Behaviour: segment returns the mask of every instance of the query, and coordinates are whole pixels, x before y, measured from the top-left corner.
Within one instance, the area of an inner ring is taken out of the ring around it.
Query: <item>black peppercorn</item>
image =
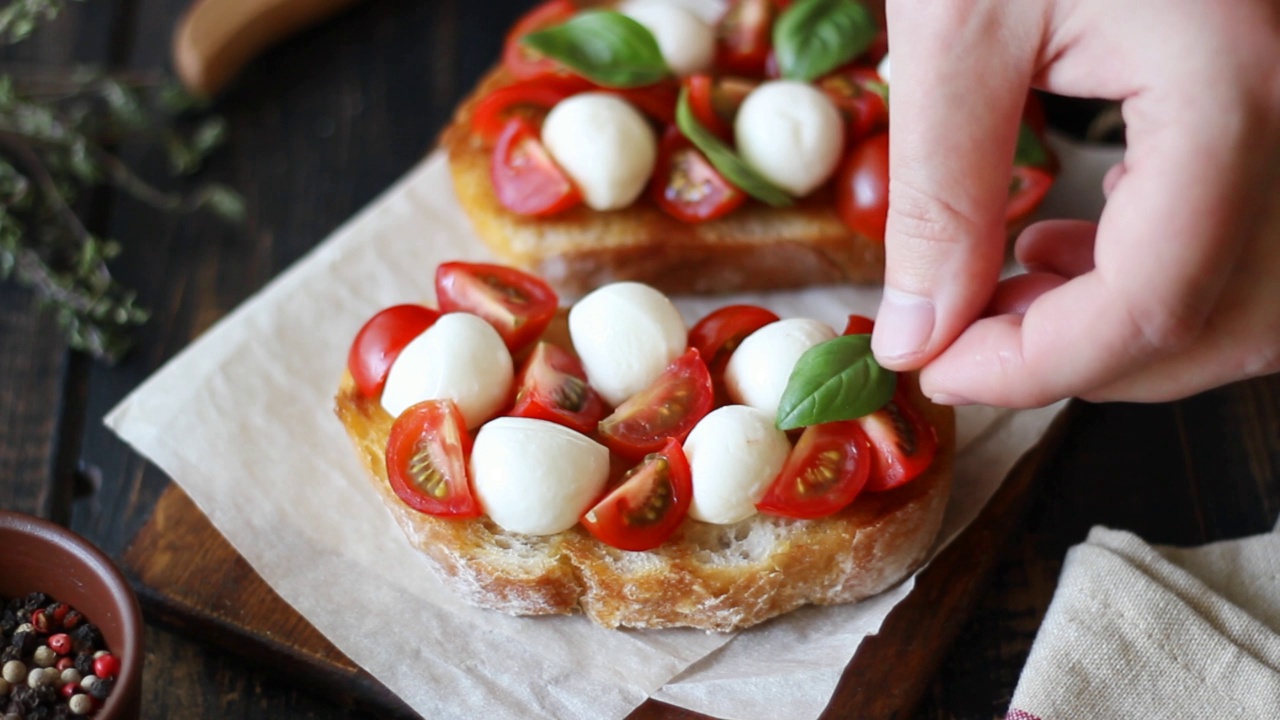
[[[74,667],[79,671],[82,676],[87,676],[93,674],[94,659],[91,652],[80,652],[75,658],[74,663]]]
[[[19,648],[10,645],[1,650],[0,651],[0,667],[12,660],[22,660],[23,658],[22,654]]]
[[[10,645],[18,649],[24,655],[30,655],[34,650],[38,641],[35,633],[29,630],[19,630],[13,636]]]
[[[103,700],[109,695],[115,684],[115,679],[100,678],[97,682],[93,683],[88,690],[89,694],[96,699]]]
[[[89,623],[84,623],[73,630],[70,634],[73,644],[74,651],[78,653],[87,652],[92,653],[94,650],[99,649],[103,646],[103,639],[101,634],[96,625]]]
[[[29,612],[41,607],[46,606],[50,600],[49,596],[41,592],[33,592],[24,597],[22,607]]]

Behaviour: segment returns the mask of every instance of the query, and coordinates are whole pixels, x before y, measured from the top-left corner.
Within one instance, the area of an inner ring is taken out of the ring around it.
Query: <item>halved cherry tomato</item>
[[[360,393],[367,397],[379,397],[381,393],[391,366],[398,355],[408,343],[434,324],[441,313],[421,305],[403,304],[387,308],[374,315],[358,332],[350,348],[348,358],[348,368]]]
[[[720,217],[741,206],[746,201],[746,195],[722,176],[699,150],[672,125],[662,138],[654,171],[650,183],[650,192],[659,207],[674,218],[689,223],[706,221]]]
[[[750,76],[763,75],[766,59],[771,49],[771,36],[773,24],[778,14],[778,4],[772,0],[735,0],[719,21],[716,29],[717,37],[716,66],[724,72]]]
[[[847,323],[842,335],[867,334],[872,333],[874,326],[874,321],[870,318],[860,315],[852,314],[848,316]]]
[[[675,110],[679,95],[680,85],[673,80],[664,80],[647,86],[632,88],[596,88],[597,91],[616,95],[626,100],[647,116],[663,124],[673,124],[675,120]]]
[[[861,425],[871,442],[874,458],[871,474],[866,486],[867,491],[883,491],[898,487],[914,479],[931,464],[937,450],[937,439],[935,431],[899,389],[884,407],[855,421]]]
[[[467,474],[467,458],[470,453],[471,441],[460,412],[451,400],[428,400],[407,408],[395,421],[390,432],[386,453],[386,466],[389,483],[397,496],[411,508],[430,515],[461,518],[477,517],[483,512],[472,491]]]
[[[818,518],[837,512],[850,504],[862,490],[868,479],[873,461],[871,443],[856,421],[840,421],[808,426],[788,457],[779,475],[756,506],[763,513],[796,518]]]
[[[529,107],[541,110],[548,110],[567,97],[595,88],[588,80],[575,76],[548,76],[524,80],[497,88],[476,103],[471,119],[471,129],[486,141],[495,141],[507,126],[514,109],[521,107]]]
[[[688,90],[690,108],[695,118],[705,127],[727,142],[733,143],[733,125],[737,112],[747,95],[759,85],[759,81],[747,78],[731,77],[719,77],[706,74],[694,74],[685,78],[684,85]]]
[[[883,84],[876,71],[871,68],[850,65],[836,70],[818,80],[816,84],[835,104],[847,118],[848,137],[846,142],[853,144],[872,133],[885,129],[888,122],[888,107],[882,95],[875,89]]]
[[[498,201],[504,208],[520,215],[542,217],[562,212],[580,203],[582,198],[581,193],[564,172],[554,161],[542,143],[534,126],[526,118],[512,117],[496,143],[491,159],[491,178]]]
[[[598,394],[588,384],[581,363],[569,352],[551,343],[539,342],[525,363],[517,379],[516,403],[508,415],[548,420],[558,423],[588,435],[592,433],[607,411],[607,406]]]
[[[581,523],[592,535],[611,546],[630,551],[644,551],[658,546],[678,528],[686,515],[692,499],[691,472],[680,442],[669,438],[660,450],[649,454],[625,475],[622,482],[582,516]]]
[[[558,296],[542,279],[516,269],[498,265],[458,262],[441,264],[437,269],[435,283],[438,304],[443,312],[467,312],[477,315],[494,326],[510,350],[515,353],[541,335],[558,309]]]
[[[564,69],[559,63],[543,56],[531,48],[525,46],[520,42],[526,35],[568,21],[577,11],[577,6],[570,0],[549,0],[537,6],[521,17],[513,26],[506,37],[503,54],[503,64],[515,77],[523,79],[557,72]]]
[[[1023,220],[1033,212],[1044,198],[1053,183],[1053,175],[1043,168],[1027,166],[1014,166],[1010,185],[1008,204],[1006,210],[1006,223],[1013,224]]]
[[[778,316],[770,310],[758,306],[742,304],[722,307],[705,316],[689,330],[688,345],[697,349],[711,370],[722,369],[738,346],[749,335],[764,326],[779,320]]]
[[[858,58],[859,62],[876,67],[880,62],[889,51],[888,42],[887,30],[881,29],[865,50]]]
[[[660,450],[670,437],[682,442],[693,428],[713,407],[713,389],[708,369],[695,348],[691,348],[670,364],[650,386],[622,403],[611,415],[600,422],[598,429],[601,441],[622,458],[637,460],[649,453]]]
[[[867,138],[855,146],[840,168],[835,187],[835,204],[840,216],[849,228],[874,240],[883,242],[888,211],[889,133],[878,133]]]

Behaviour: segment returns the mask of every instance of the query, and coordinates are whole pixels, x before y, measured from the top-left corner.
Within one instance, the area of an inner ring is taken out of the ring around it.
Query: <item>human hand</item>
[[[1280,3],[1276,0],[1045,0],[1040,2],[888,0],[887,11],[892,64],[890,207],[886,237],[886,287],[872,344],[880,363],[895,370],[921,369],[921,387],[937,402],[1030,407],[1073,396],[1094,400],[1158,401],[1176,398],[1242,378],[1280,371]],[[1125,159],[1106,178],[1107,203],[1099,223],[1049,220],[1029,227],[1016,241],[1015,256],[1030,272],[998,283],[1005,247],[1004,210],[1013,150],[1024,98],[1031,84],[1059,94],[1121,100],[1128,133]]]

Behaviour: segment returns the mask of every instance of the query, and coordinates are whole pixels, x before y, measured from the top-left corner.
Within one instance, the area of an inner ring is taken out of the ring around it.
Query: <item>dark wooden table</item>
[[[107,368],[66,350],[51,319],[39,311],[32,295],[10,284],[0,285],[0,507],[42,515],[68,525],[119,558],[170,481],[102,428],[103,414],[194,337],[281,271],[413,165],[427,150],[457,101],[498,54],[504,29],[529,0],[486,0],[482,2],[383,0],[367,3],[263,56],[215,106],[230,123],[230,147],[214,157],[203,178],[228,182],[246,195],[250,214],[243,228],[230,228],[207,217],[166,218],[113,193],[100,193],[87,204],[90,224],[127,245],[116,271],[156,313],[139,334],[137,350],[121,365]],[[919,718],[990,718],[1002,715],[1052,592],[1064,554],[1096,523],[1132,530],[1155,543],[1194,544],[1266,532],[1280,515],[1280,376],[1231,385],[1175,404],[1082,406],[1032,486],[1033,498],[993,577],[914,713]],[[284,681],[277,667],[251,665],[152,621],[147,628],[144,715],[151,718],[337,718],[351,713]],[[84,62],[145,71],[168,68],[169,33],[187,0],[85,0],[28,43],[4,52],[6,60],[55,66]],[[170,187],[159,153],[125,146],[123,153],[149,176]]]

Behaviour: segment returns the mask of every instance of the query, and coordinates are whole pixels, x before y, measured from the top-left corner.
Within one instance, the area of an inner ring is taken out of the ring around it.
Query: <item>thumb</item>
[[[890,94],[890,198],[886,234],[886,282],[872,343],[877,359],[889,369],[918,369],[946,348],[984,309],[998,281],[1006,239],[1004,219],[1013,152],[1022,109],[1038,49],[1040,24],[1026,9],[1039,3],[1012,3],[989,0],[970,2],[930,2],[926,0],[889,0],[887,20],[893,69]]]

